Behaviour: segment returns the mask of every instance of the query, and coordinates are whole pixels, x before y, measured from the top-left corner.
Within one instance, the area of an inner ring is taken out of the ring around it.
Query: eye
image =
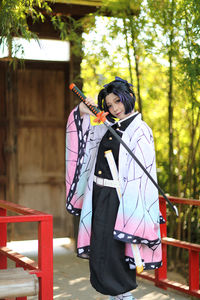
[[[117,103],[121,102],[120,99],[117,99],[116,102]]]

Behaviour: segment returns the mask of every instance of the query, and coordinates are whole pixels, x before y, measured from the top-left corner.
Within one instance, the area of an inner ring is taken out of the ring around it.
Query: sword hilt
[[[95,116],[100,112],[101,112],[97,107],[92,105],[88,105],[85,100],[86,98],[86,97],[78,87],[73,83],[71,84],[70,84],[69,88],[77,95],[82,102],[84,102],[84,103],[90,110]]]
[[[69,87],[79,98],[89,109],[97,118],[94,121],[99,123],[102,122],[104,123],[106,121],[106,117],[108,114],[108,112],[101,111],[99,108],[90,104],[87,104],[85,100],[86,100],[87,97],[83,94],[81,90],[73,83],[71,83]]]

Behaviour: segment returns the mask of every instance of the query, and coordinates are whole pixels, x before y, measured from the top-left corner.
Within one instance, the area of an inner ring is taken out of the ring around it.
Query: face
[[[121,102],[119,97],[113,93],[110,93],[110,94],[106,96],[105,100],[109,111],[113,116],[121,120],[125,118],[131,114],[133,112],[126,114],[125,113],[125,108],[123,103]]]

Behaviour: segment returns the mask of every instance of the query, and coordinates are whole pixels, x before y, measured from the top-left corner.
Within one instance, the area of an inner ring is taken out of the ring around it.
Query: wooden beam
[[[0,295],[1,299],[4,298],[28,296],[33,296],[38,294],[39,289],[39,285],[37,276],[34,274],[30,274],[22,268],[18,268],[13,270],[13,268],[12,268],[4,270],[0,270]]]
[[[77,5],[61,3],[52,3],[54,4],[50,4],[50,6],[52,9],[53,10],[53,14],[57,14],[68,15],[75,17],[81,17],[86,15],[87,14],[91,13],[96,12],[99,7],[98,6],[84,5]]]
[[[102,6],[102,0],[49,0],[49,2],[59,3],[68,4],[82,5],[93,6]]]
[[[48,5],[51,7],[52,11],[51,15],[63,16],[64,17],[70,16],[77,20],[83,17],[88,14],[98,12],[102,5],[102,1],[98,0],[94,1],[90,1],[86,0],[82,1],[76,0],[54,0]],[[43,9],[42,12],[46,17],[45,22],[41,23],[33,23],[30,17],[28,20],[28,23],[30,30],[36,33],[41,38],[45,38],[60,39],[60,32],[54,29],[49,16]],[[140,7],[135,7],[131,8],[131,15],[139,15]],[[112,16],[112,11],[105,9],[103,12],[99,11],[99,15]]]
[[[58,62],[52,61],[48,61],[30,60],[25,60],[24,63],[25,68],[29,69],[33,69],[56,70],[56,71],[63,70],[68,70],[69,68],[69,62],[62,62],[56,61]]]
[[[49,17],[47,15],[44,23],[41,22],[37,23],[33,23],[32,19],[29,17],[27,20],[28,25],[30,30],[31,31],[37,34],[39,38],[50,39],[54,39],[59,40],[60,38],[60,32],[56,30],[55,30]]]

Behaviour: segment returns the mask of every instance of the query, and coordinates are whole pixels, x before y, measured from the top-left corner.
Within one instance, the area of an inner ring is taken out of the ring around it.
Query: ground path
[[[77,258],[75,254],[68,243],[68,239],[55,239],[54,242],[54,299],[65,300],[101,300],[108,299],[108,297],[97,293],[91,286],[89,280],[89,276],[88,261],[83,259]],[[138,279],[138,288],[133,292],[133,296],[139,300],[188,300],[193,299],[188,296],[171,290],[163,290],[158,288],[154,286],[152,282],[139,278]],[[15,242],[8,244],[8,247],[26,256],[30,257],[34,257],[37,253],[37,241],[30,241],[28,242]],[[28,300],[37,300],[37,297],[28,297]]]

